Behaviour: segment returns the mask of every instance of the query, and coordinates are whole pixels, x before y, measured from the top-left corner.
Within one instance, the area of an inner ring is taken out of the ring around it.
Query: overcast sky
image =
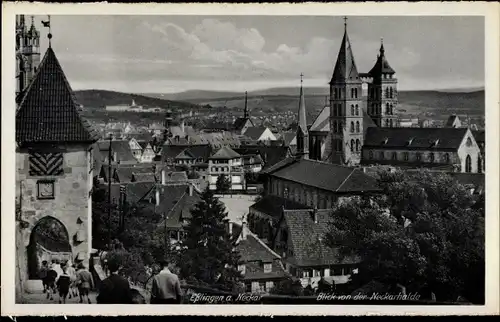
[[[326,86],[332,74],[344,28],[342,17],[311,16],[51,16],[52,34],[52,46],[74,90],[95,88],[131,92],[171,93],[194,89],[230,91],[239,91],[298,85],[300,72],[304,73],[304,86]],[[484,19],[480,17],[348,17],[348,31],[359,72],[366,72],[374,65],[382,36],[388,61],[395,70],[401,90],[424,89],[437,89],[484,86]],[[34,21],[42,36],[42,53],[48,47],[47,28],[43,28],[40,22],[46,16],[37,16]]]

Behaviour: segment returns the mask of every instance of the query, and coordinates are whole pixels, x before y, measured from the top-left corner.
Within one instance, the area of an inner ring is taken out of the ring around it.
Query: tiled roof
[[[132,152],[128,140],[111,140],[111,148],[112,158],[114,158],[114,153],[116,153],[119,162],[131,162],[136,163],[137,161]],[[106,152],[101,155],[106,155],[106,159],[108,157],[109,149],[110,143],[109,145],[109,140],[103,140],[98,141],[98,145],[100,152]]]
[[[450,115],[447,121],[445,126],[449,127],[453,126],[456,120],[460,121],[458,116],[456,115]]]
[[[241,157],[240,154],[239,154],[232,149],[226,146],[225,146],[221,148],[211,156],[210,155],[209,159],[232,159]]]
[[[347,81],[357,81],[359,77],[352,50],[348,35],[346,29],[343,37],[340,49],[338,54],[337,59],[332,77],[330,84],[337,83],[343,83]]]
[[[314,222],[311,210],[288,210],[284,212],[284,218],[290,238],[293,250],[293,256],[286,259],[297,266],[314,266],[355,263],[358,260],[354,258],[347,258],[343,259],[339,256],[338,251],[329,247],[325,243],[325,234],[328,228],[330,219],[330,214],[331,210],[317,210],[317,223]]]
[[[273,146],[251,145],[246,145],[239,148],[235,148],[234,150],[241,155],[250,154],[257,154],[257,153],[261,156],[264,163],[264,168],[267,168],[279,162],[284,159],[288,156],[288,147],[284,146]]]
[[[162,161],[166,162],[168,159],[172,159],[172,160],[180,153],[187,148],[185,147],[187,146],[177,145],[172,145],[166,144],[164,145],[163,145],[161,153],[162,153]]]
[[[330,128],[330,119],[329,121],[330,113],[330,108],[329,106],[325,106],[316,118],[310,128],[309,131],[324,131],[329,132]]]
[[[296,158],[292,157],[287,157],[279,161],[272,165],[266,165],[264,168],[261,172],[263,174],[269,174],[290,164],[298,161]]]
[[[190,211],[194,206],[198,202],[201,200],[199,195],[193,188],[193,195],[189,197],[189,185],[176,185],[170,186],[168,185],[160,186],[160,206],[156,208],[157,213],[161,213],[165,216],[167,221],[162,220],[157,226],[163,228],[166,224],[168,228],[180,228],[183,226],[182,219],[191,217]],[[151,191],[151,196],[154,198],[155,191]],[[149,196],[145,197],[149,199]]]
[[[254,125],[250,118],[246,118],[242,117],[241,118],[237,118],[234,123],[233,126],[234,129],[240,131],[244,127],[247,122],[250,122],[251,126],[255,126]]]
[[[166,173],[166,178],[165,178],[167,182],[177,182],[179,181],[186,182],[188,181],[188,177],[185,171],[175,171],[174,172],[170,172]]]
[[[374,178],[364,173],[362,169],[358,168],[348,167],[323,162],[304,159],[300,159],[272,172],[268,172],[271,176],[299,183],[304,185],[339,193],[378,191],[380,190]]]
[[[202,158],[205,162],[207,160],[210,155],[212,151],[212,147],[211,146],[207,144],[208,145],[198,145],[190,146],[190,147],[186,149],[187,153],[196,159]]]
[[[276,216],[277,220],[282,214],[283,208],[288,209],[308,209],[308,207],[297,202],[276,196],[271,195],[267,195],[262,198],[257,202],[250,206],[250,208],[254,209],[260,212],[262,212],[271,216]]]
[[[289,146],[296,137],[296,132],[285,132],[282,134],[282,138],[284,142],[285,147],[286,146]]]
[[[258,140],[267,129],[266,127],[248,127],[244,133],[243,132],[244,136],[248,137],[253,140]]]
[[[124,186],[125,188],[127,202],[132,203],[137,203],[155,187],[155,182],[130,182],[125,184],[121,183],[111,183],[111,195],[117,204],[120,197],[120,186]]]
[[[385,56],[385,51],[383,45],[384,44],[381,44],[380,53],[377,58],[377,60],[373,68],[370,70],[368,74],[372,77],[379,77],[384,74],[395,74],[395,72],[389,64]]]
[[[133,173],[132,176],[132,181],[137,182],[156,182],[156,177],[154,173]]]
[[[485,141],[485,131],[483,130],[479,131],[472,131],[473,134],[476,141],[476,142],[480,143],[484,143]]]
[[[53,50],[49,46],[37,72],[34,77],[21,101],[19,108],[16,114],[16,143],[54,143],[58,142],[73,143],[92,143],[98,140],[98,134],[86,120],[80,115],[79,108],[72,90]]]
[[[454,150],[458,149],[463,140],[468,128],[385,128],[373,127],[367,129],[365,137],[364,147],[391,148],[418,149],[450,149]]]

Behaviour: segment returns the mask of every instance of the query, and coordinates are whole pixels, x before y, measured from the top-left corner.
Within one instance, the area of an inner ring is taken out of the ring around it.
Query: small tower
[[[330,110],[331,162],[344,165],[354,165],[359,163],[360,159],[363,142],[363,118],[362,81],[358,73],[353,54],[347,31],[347,18],[344,18],[345,22],[345,27],[344,34],[339,52],[330,83]]]
[[[170,129],[170,125],[171,127],[173,119],[172,116],[172,111],[169,109],[167,109],[166,113],[165,113],[163,139],[164,144],[171,136]]]
[[[29,29],[27,29],[24,15],[16,16],[16,76],[17,80],[16,91],[16,95],[20,96],[19,94],[23,93],[31,82],[40,64],[40,34],[34,24],[34,17],[31,17],[31,25]]]
[[[298,117],[297,123],[298,123],[296,135],[297,148],[296,155],[297,157],[302,158],[308,159],[309,153],[309,138],[307,126],[305,100],[302,83],[303,83],[303,74],[301,74],[301,81],[299,102]]]
[[[368,114],[374,121],[377,126],[382,127],[397,127],[397,120],[396,109],[398,101],[397,88],[397,80],[394,76],[395,72],[389,64],[385,56],[385,50],[382,40],[377,60],[374,66],[368,74],[372,78],[372,82],[368,86],[368,93],[367,110]]]

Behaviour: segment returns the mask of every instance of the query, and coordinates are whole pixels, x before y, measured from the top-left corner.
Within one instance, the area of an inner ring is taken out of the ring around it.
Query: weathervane
[[[344,20],[344,24],[346,28],[347,26],[347,21],[348,19],[345,15],[344,18],[343,17]]]
[[[41,20],[43,21],[41,21],[44,27],[48,27],[49,28],[49,32],[47,36],[49,40],[49,49],[51,46],[51,42],[52,36],[51,32],[50,19],[50,15],[48,15],[48,20],[46,21]]]

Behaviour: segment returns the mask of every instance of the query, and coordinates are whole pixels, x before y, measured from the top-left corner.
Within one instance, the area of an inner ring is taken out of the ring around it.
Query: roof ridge
[[[281,259],[281,256],[275,252],[268,246],[263,242],[261,241],[259,237],[252,232],[251,233],[250,229],[247,229],[247,234],[250,236],[254,237],[254,239],[256,239],[259,244],[263,246],[266,250],[267,251],[278,258],[279,259]],[[239,233],[241,234],[243,230],[242,228],[242,231]]]
[[[356,169],[357,168],[353,168],[351,172],[349,174],[344,180],[337,188],[335,191],[338,192],[341,187],[345,184],[348,179],[349,179]]]

